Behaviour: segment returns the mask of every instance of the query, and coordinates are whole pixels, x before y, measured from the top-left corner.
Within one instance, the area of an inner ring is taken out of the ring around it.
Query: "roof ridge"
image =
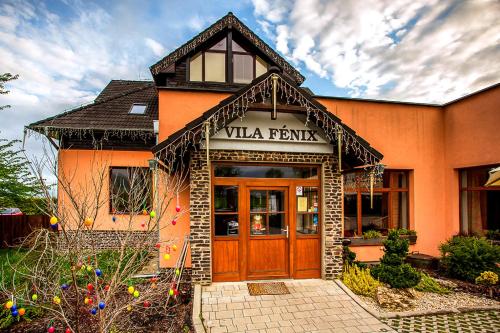
[[[146,85],[142,87],[131,89],[122,93],[118,93],[112,96],[96,101],[81,106],[58,114],[38,121],[30,124],[28,127],[35,127],[39,124],[45,122],[57,119],[58,118],[75,112],[86,108],[98,105],[120,98],[124,97],[133,93],[141,91],[155,86],[152,81]]]

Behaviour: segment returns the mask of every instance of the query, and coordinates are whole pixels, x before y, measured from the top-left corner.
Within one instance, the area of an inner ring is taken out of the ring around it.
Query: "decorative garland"
[[[254,45],[265,54],[286,73],[290,75],[299,85],[306,79],[282,57],[278,54],[247,27],[237,18],[231,13],[222,18],[211,26],[192,39],[158,62],[150,67],[151,72],[153,75],[157,75],[163,71],[167,70],[169,66],[173,64],[181,58],[196,50],[197,47],[227,27],[233,28],[240,32],[245,37]]]
[[[346,154],[352,153],[365,164],[366,171],[373,172],[376,177],[380,176],[383,170],[378,157],[360,142],[356,135],[351,134],[342,124],[337,122],[327,111],[321,109],[305,96],[304,93],[277,74],[270,74],[265,79],[250,87],[244,92],[229,103],[216,110],[204,121],[187,130],[175,140],[156,152],[157,155],[165,154],[166,163],[171,165],[178,157],[183,157],[190,147],[196,148],[205,139],[205,126],[207,126],[212,136],[238,117],[243,121],[250,104],[269,99],[273,96],[273,77],[276,91],[286,104],[298,105],[306,109],[305,127],[311,122],[315,123],[317,127],[322,128],[329,142],[342,142],[339,146],[343,148]]]

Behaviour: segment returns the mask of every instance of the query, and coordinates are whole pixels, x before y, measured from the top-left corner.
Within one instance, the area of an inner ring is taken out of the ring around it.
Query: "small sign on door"
[[[303,194],[303,187],[301,186],[296,186],[296,195],[298,196],[302,196]]]

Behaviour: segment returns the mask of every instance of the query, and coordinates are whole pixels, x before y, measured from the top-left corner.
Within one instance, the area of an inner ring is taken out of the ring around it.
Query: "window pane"
[[[286,234],[285,219],[285,214],[283,213],[280,213],[276,214],[269,214],[269,234],[273,235]]]
[[[202,81],[202,57],[201,53],[199,53],[192,57],[190,61],[189,68],[190,81]]]
[[[243,48],[237,43],[233,40],[232,41],[232,51],[237,52],[248,52]]]
[[[250,191],[250,211],[255,212],[261,212],[261,211],[265,212],[267,209],[267,192],[265,191],[254,190]]]
[[[253,71],[254,73],[253,64],[253,57],[250,55],[233,54],[233,61],[234,83],[250,83],[253,79]]]
[[[238,186],[215,186],[214,191],[214,206],[215,212],[238,212]]]
[[[373,193],[373,208],[370,207],[370,194],[364,193],[362,195],[362,232],[370,230],[376,230],[386,234],[388,227],[388,193]]]
[[[393,188],[408,188],[408,179],[407,174],[409,174],[405,171],[387,171],[390,175],[390,187]],[[384,187],[388,186],[389,184],[384,183]]]
[[[256,77],[258,77],[266,73],[267,73],[267,63],[263,60],[260,57],[256,56],[256,68],[255,73],[256,71]]]
[[[285,210],[284,205],[284,191],[269,191],[268,196],[269,203],[268,206],[269,211],[274,212],[282,212]]]
[[[147,106],[148,105],[142,104],[136,104],[134,103],[131,108],[129,112],[131,114],[144,114],[146,110]]]
[[[392,192],[390,196],[391,204],[391,212],[390,225],[387,227],[390,229],[400,228],[409,229],[408,218],[408,192]]]
[[[267,234],[267,224],[266,215],[264,214],[250,214],[250,222],[251,234],[254,235],[262,235]]]
[[[142,168],[132,167],[130,168],[112,168],[110,178],[111,184],[110,199],[112,212],[121,213],[139,212],[144,209],[149,210],[151,206],[151,179],[149,171],[147,168]]]
[[[216,82],[226,82],[225,75],[225,57],[226,57],[225,53],[221,53],[205,52],[205,81]]]
[[[238,235],[238,230],[239,226],[238,221],[238,214],[230,215],[221,215],[215,214],[215,236],[223,236]]]
[[[357,193],[345,193],[344,196],[344,237],[352,237],[358,235],[357,220]]]
[[[226,50],[227,46],[226,37],[224,38],[209,49],[210,50],[218,50],[222,51]]]
[[[313,179],[318,179],[318,167],[306,167],[294,166],[286,167],[264,166],[243,165],[239,166],[216,165],[214,169],[215,177],[230,177],[253,178],[290,178]]]
[[[298,213],[297,216],[296,227],[297,233],[302,234],[317,234],[318,232],[318,228],[319,218],[318,214],[304,214]]]

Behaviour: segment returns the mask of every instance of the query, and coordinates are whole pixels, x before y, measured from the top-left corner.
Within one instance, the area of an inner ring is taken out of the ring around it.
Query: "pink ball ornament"
[[[180,212],[181,210],[181,208],[178,204],[175,209],[177,211],[175,212]]]
[[[174,225],[175,226],[177,222],[175,219],[173,220],[172,221],[172,225]]]
[[[54,333],[55,332],[55,328],[52,326],[51,325],[48,329],[48,333]]]

